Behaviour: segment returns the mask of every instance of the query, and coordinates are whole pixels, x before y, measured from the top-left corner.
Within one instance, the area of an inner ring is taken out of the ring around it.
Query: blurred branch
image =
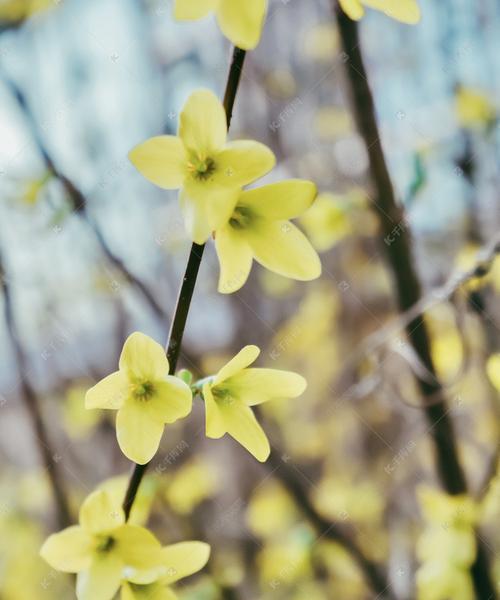
[[[84,195],[73,182],[58,169],[44,141],[36,119],[22,91],[13,80],[2,74],[1,76],[6,86],[10,90],[27,122],[29,130],[48,171],[61,183],[71,204],[72,210],[84,220],[91,230],[103,253],[108,261],[123,277],[127,282],[138,290],[158,318],[165,319],[166,313],[145,284],[129,270],[124,261],[115,254],[109,246],[97,221],[88,214],[87,207],[87,201]]]
[[[169,371],[171,375],[175,374],[180,353],[183,336],[200,265],[205,246],[193,243],[191,249],[184,277],[181,283],[173,319],[169,333],[166,351],[169,364]],[[225,111],[228,131],[230,126],[234,104],[246,55],[246,52],[234,46],[233,54],[225,90],[223,104]],[[129,515],[142,479],[150,463],[148,463],[144,465],[135,465],[128,486],[123,504],[123,508],[127,519]]]
[[[415,302],[409,309],[404,311],[392,322],[378,329],[373,333],[365,338],[361,344],[351,356],[348,362],[356,364],[366,356],[382,346],[397,333],[406,328],[411,327],[412,323],[426,312],[442,302],[449,299],[462,287],[473,279],[485,277],[489,273],[495,258],[500,252],[500,232],[478,253],[478,258],[474,265],[466,271],[457,271],[450,276],[445,284],[433,290]]]
[[[334,0],[333,4],[346,61],[346,73],[351,89],[354,115],[369,158],[369,168],[375,191],[373,207],[378,219],[383,237],[391,242],[385,244],[386,255],[391,268],[397,293],[399,309],[402,314],[419,302],[422,296],[421,285],[413,261],[411,240],[402,207],[397,203],[394,190],[385,159],[375,115],[374,103],[361,51],[357,24],[346,16]],[[431,377],[422,377],[416,374],[416,380],[424,402],[423,410],[429,424],[429,431],[434,444],[438,475],[446,492],[452,495],[467,493],[467,485],[464,472],[458,456],[457,442],[449,408],[432,360],[430,340],[426,324],[422,316],[416,316],[406,326],[406,333],[416,355]],[[477,545],[476,559],[471,568],[471,573],[478,598],[491,599],[496,598],[496,590],[490,574],[489,558],[482,540],[476,535]],[[425,406],[425,399],[441,395],[440,402]]]
[[[376,598],[380,600],[391,600],[395,597],[390,589],[390,585],[386,578],[377,565],[366,557],[356,543],[352,536],[348,535],[338,524],[329,521],[320,515],[312,504],[306,491],[293,469],[277,451],[273,450],[266,464],[271,468],[272,475],[280,481],[291,495],[306,517],[317,531],[320,538],[326,538],[341,545],[351,556],[363,574],[367,584],[376,594]]]
[[[39,453],[48,476],[55,502],[58,522],[61,528],[68,526],[71,521],[69,506],[63,480],[59,468],[58,462],[59,458],[57,453],[52,447],[48,432],[42,417],[42,411],[37,393],[30,383],[27,373],[27,361],[16,327],[13,309],[13,305],[10,287],[6,276],[1,254],[0,256],[0,284],[3,292],[5,320],[11,345],[13,349],[20,381],[21,396],[31,420]]]

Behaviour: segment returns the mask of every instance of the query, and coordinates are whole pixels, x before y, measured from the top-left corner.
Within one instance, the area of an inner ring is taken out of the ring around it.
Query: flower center
[[[146,401],[150,399],[153,395],[155,391],[152,383],[146,381],[137,383],[133,386],[132,394],[135,399],[141,401]]]
[[[223,388],[216,387],[212,389],[212,394],[216,402],[221,405],[225,406],[229,406],[235,402],[235,398],[231,391],[227,389]]]
[[[116,541],[113,537],[107,536],[109,537],[103,537],[100,539],[96,549],[98,553],[106,553],[110,551],[114,546],[116,542]]]
[[[193,156],[188,164],[188,169],[195,179],[203,181],[209,178],[213,174],[216,169],[216,165],[214,160],[211,157],[201,158],[198,156]]]
[[[243,229],[248,227],[251,223],[253,219],[252,213],[247,207],[237,206],[234,211],[231,217],[229,222],[232,227],[236,229]]]

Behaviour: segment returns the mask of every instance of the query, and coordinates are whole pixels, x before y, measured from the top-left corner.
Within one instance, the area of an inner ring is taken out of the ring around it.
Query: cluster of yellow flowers
[[[211,91],[201,90],[192,94],[181,112],[178,135],[153,137],[130,152],[130,160],[148,180],[165,189],[180,189],[180,201],[187,231],[194,243],[203,244],[213,235],[220,264],[219,292],[232,294],[247,281],[254,257],[265,268],[291,279],[310,280],[319,277],[322,268],[317,253],[304,235],[290,220],[304,214],[316,198],[316,186],[310,181],[290,180],[248,190],[242,189],[270,171],[275,166],[275,157],[269,148],[255,141],[227,142],[227,122],[224,107]],[[85,408],[117,410],[116,431],[120,449],[131,460],[140,465],[147,464],[157,452],[165,425],[191,414],[193,394],[200,394],[205,402],[207,437],[220,438],[227,433],[260,461],[265,461],[271,452],[268,439],[256,419],[251,407],[276,398],[296,398],[306,389],[306,379],[293,372],[251,367],[261,351],[254,345],[246,346],[215,375],[194,383],[169,374],[169,363],[163,347],[143,333],[135,332],[126,340],[120,357],[119,369],[88,390],[85,396]],[[169,587],[174,582],[203,568],[210,554],[209,546],[201,542],[185,542],[165,547],[144,527],[126,522],[125,513],[114,495],[102,488],[89,495],[81,507],[79,524],[48,537],[40,553],[51,566],[63,572],[78,573],[76,593],[79,600],[111,600],[121,587],[121,600],[148,598],[171,600],[176,597]],[[243,49],[253,49],[258,43],[267,8],[267,0],[177,0],[174,13],[178,19],[197,19],[215,10],[221,29],[234,44]],[[405,0],[403,9],[394,12],[394,17],[409,21],[415,0]],[[348,14],[358,19],[360,2],[343,0],[341,4]],[[362,3],[391,13],[397,3],[370,0]]]
[[[478,510],[472,498],[465,495],[451,496],[434,489],[423,487],[418,490],[419,499],[426,525],[425,529],[418,542],[417,553],[421,565],[417,573],[418,598],[422,600],[442,600],[449,597],[458,600],[473,600],[475,596],[470,570],[476,555],[476,543],[474,529],[478,519]]]

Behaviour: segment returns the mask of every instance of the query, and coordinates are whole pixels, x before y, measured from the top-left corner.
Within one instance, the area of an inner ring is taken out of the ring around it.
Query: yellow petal
[[[237,202],[240,191],[240,187],[235,187],[233,181],[229,186],[220,178],[213,177],[205,181],[198,181],[193,178],[187,178],[181,197],[181,208],[184,217],[186,228],[192,239],[197,243],[204,243],[212,232],[224,225],[229,221]]]
[[[227,122],[224,109],[218,98],[210,90],[197,90],[189,97],[180,114],[179,135],[187,149],[201,159],[210,157],[225,145],[227,134]]]
[[[175,0],[174,17],[179,20],[196,20],[202,18],[207,15],[210,11],[215,10],[218,4],[219,0]]]
[[[293,372],[273,369],[257,368],[249,368],[238,373],[230,379],[226,381],[226,385],[230,387],[231,391],[235,391],[239,397],[249,406],[257,405],[272,399],[285,398],[294,398],[300,396],[305,390],[307,386],[306,380],[300,375]]]
[[[210,556],[210,546],[206,543],[195,541],[191,541],[170,545],[162,549],[164,563],[167,568],[168,575],[162,578],[162,582],[169,585],[181,579],[197,572],[205,566]]]
[[[317,191],[315,184],[309,181],[303,180],[290,180],[264,186],[243,192],[238,201],[238,206],[244,206],[249,208],[256,214],[272,220],[276,220],[291,219],[301,215],[313,204]]]
[[[220,412],[227,432],[256,458],[261,462],[265,462],[270,454],[270,448],[268,440],[265,434],[252,411],[249,407],[238,401],[235,401],[219,405]]]
[[[407,24],[415,24],[419,22],[421,17],[420,9],[416,0],[362,0],[366,7],[367,6],[383,12],[389,17]]]
[[[321,275],[321,263],[318,255],[303,233],[289,221],[273,221],[260,219],[255,225],[244,230],[246,238],[251,246],[257,261],[266,268],[283,276],[303,281],[313,280]]]
[[[191,240],[196,243],[202,245],[207,241],[211,234],[212,230],[208,221],[206,209],[206,199],[200,196],[196,195],[192,197],[188,194],[186,190],[182,190],[180,196],[180,204],[186,230]]]
[[[491,355],[488,359],[486,366],[487,375],[491,382],[498,392],[500,392],[500,352],[495,354]]]
[[[224,35],[236,46],[245,50],[250,50],[255,48],[259,42],[264,21],[267,9],[267,0],[253,0],[241,2],[237,2],[234,0],[220,0],[220,4],[217,14],[219,24]]]
[[[79,526],[73,526],[67,528],[60,532],[49,536],[43,545],[40,551],[40,555],[50,566],[59,571],[75,573],[89,568],[91,563],[91,554],[93,546],[93,542],[92,537]]]
[[[359,0],[339,0],[342,9],[350,18],[354,20],[358,20],[362,18],[364,14],[364,10],[362,5]]]
[[[153,410],[153,417],[146,402],[133,400],[128,402],[118,411],[116,421],[116,430],[118,443],[122,451],[126,457],[138,464],[146,464],[153,458],[159,447],[164,428],[164,424],[155,418]]]
[[[122,509],[120,505],[113,501],[112,497],[106,492],[102,490],[96,490],[87,497],[80,508],[79,518],[80,524],[85,531],[92,534],[102,534],[110,531],[122,525],[125,521],[125,517]]]
[[[216,250],[220,265],[220,274],[218,288],[218,292],[227,294],[235,292],[244,285],[249,275],[251,269],[253,258],[253,254],[249,245],[243,237],[237,233],[239,232],[228,225],[217,230],[215,240]]]
[[[124,373],[119,371],[106,377],[87,391],[85,397],[85,409],[119,409],[123,404],[129,393],[129,383]]]
[[[276,159],[272,151],[265,145],[255,141],[243,140],[229,142],[221,152],[216,156],[216,177],[217,181],[221,187],[228,186],[235,188],[239,188],[248,184],[262,177],[272,169],[275,165]]]
[[[180,379],[173,376],[168,376],[164,382],[156,382],[154,385],[154,396],[148,401],[151,405],[151,411],[154,412],[157,421],[164,423],[172,423],[179,419],[186,417],[192,411],[192,393],[189,386]]]
[[[218,406],[213,397],[210,384],[206,383],[203,388],[203,396],[205,404],[206,422],[206,436],[212,439],[219,439],[227,432]]]
[[[214,386],[219,384],[247,367],[256,360],[260,353],[260,349],[254,345],[247,345],[223,367],[220,370],[214,380]]]
[[[78,600],[112,600],[119,588],[122,575],[122,564],[118,556],[114,552],[109,552],[95,557],[89,569],[80,572],[77,578],[76,593]]]
[[[151,532],[142,527],[126,524],[119,528],[113,535],[116,541],[116,546],[114,550],[120,557],[124,566],[124,577],[129,581],[139,584],[147,584],[157,580],[161,576],[165,575],[167,572],[163,559],[161,544]]]
[[[156,185],[164,189],[176,189],[182,187],[183,182],[187,173],[188,158],[183,144],[180,138],[168,135],[154,137],[138,145],[130,151],[129,158],[138,171],[147,179]]]
[[[124,345],[119,362],[119,367],[129,378],[133,380],[137,379],[152,382],[158,379],[164,379],[169,370],[169,366],[165,351],[161,345],[148,336],[139,332],[135,332],[128,337]]]

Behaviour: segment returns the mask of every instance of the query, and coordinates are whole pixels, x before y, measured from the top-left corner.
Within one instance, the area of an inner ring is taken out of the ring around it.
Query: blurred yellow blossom
[[[214,10],[221,29],[225,36],[236,46],[245,50],[250,50],[256,47],[259,42],[267,10],[267,0],[175,0],[174,17],[179,20],[196,20],[204,17]]]
[[[489,126],[496,119],[496,109],[486,94],[478,90],[469,87],[459,86],[456,92],[455,101],[455,107],[458,120],[461,126],[466,128],[485,127]]]
[[[324,193],[319,195],[311,208],[301,217],[300,222],[304,227],[314,246],[318,251],[322,252],[328,250],[338,242],[352,233],[353,229],[345,204],[342,198],[329,193]]]
[[[271,538],[279,534],[284,533],[290,529],[293,524],[297,522],[299,515],[295,505],[293,501],[281,484],[273,480],[265,482],[259,486],[251,498],[246,514],[246,521],[251,531],[256,535],[263,538]]]
[[[85,403],[86,409],[106,409],[117,410],[116,427],[118,442],[123,453],[131,460],[139,464],[144,464],[150,461],[158,449],[163,432],[165,423],[171,423],[190,414],[192,406],[192,395],[189,387],[179,378],[168,375],[169,364],[162,346],[144,334],[136,332],[129,336],[124,345],[119,362],[119,370],[103,379],[86,393]]]
[[[5,21],[18,22],[30,17],[40,12],[48,10],[57,6],[60,2],[52,0],[0,0],[0,21]]]
[[[303,281],[318,278],[321,273],[321,265],[318,255],[302,232],[288,220],[296,217],[305,212],[312,204],[316,195],[316,187],[312,182],[300,180],[290,180],[242,192],[230,218],[224,226],[216,230],[215,237],[216,248],[221,268],[218,289],[220,293],[232,293],[241,288],[248,278],[254,258],[264,267],[283,276]]]
[[[217,375],[206,379],[203,384],[203,394],[206,410],[206,433],[208,437],[217,439],[228,433],[260,461],[264,462],[269,456],[270,448],[267,437],[256,419],[251,407],[276,398],[295,398],[303,393],[307,384],[304,378],[293,372],[259,368],[248,368],[257,358],[260,352],[257,346],[246,346],[219,371]]]
[[[303,52],[305,56],[313,60],[318,60],[331,61],[339,47],[339,36],[336,27],[331,23],[320,23],[308,29],[305,34],[303,42]]]
[[[261,177],[273,168],[275,161],[273,153],[265,145],[252,141],[227,142],[227,123],[224,108],[216,96],[209,90],[198,90],[190,96],[181,112],[178,136],[165,135],[154,137],[136,146],[129,154],[130,160],[141,174],[153,183],[164,189],[181,189],[180,200],[186,228],[192,240],[199,244],[205,243],[212,231],[226,224],[232,215],[242,187]]]
[[[500,353],[495,353],[488,358],[486,368],[488,377],[492,384],[499,393],[500,391]]]
[[[51,535],[42,546],[40,554],[55,570],[71,573],[78,573],[76,590],[77,600],[112,600],[120,586],[122,579],[141,584],[153,582],[166,572],[160,543],[147,529],[125,523],[125,516],[120,506],[113,502],[110,496],[102,490],[97,490],[88,496],[82,505],[80,511],[79,525],[69,527],[58,533]]]
[[[100,415],[93,411],[86,410],[85,405],[85,395],[88,388],[81,384],[77,383],[69,387],[66,391],[62,409],[64,424],[68,433],[71,437],[78,438],[86,436],[97,424],[100,419]]]
[[[417,556],[422,564],[417,573],[418,598],[422,600],[446,600],[450,598],[462,600],[471,600],[475,597],[469,568],[473,564],[476,554],[476,545],[474,529],[478,516],[478,510],[472,498],[465,495],[450,496],[440,491],[423,486],[418,489],[418,495],[425,522],[425,528],[417,543]]]
[[[169,504],[173,510],[180,514],[187,515],[191,513],[200,503],[211,497],[216,493],[218,486],[217,472],[212,463],[206,459],[196,456],[193,460],[182,466],[173,476],[169,482],[165,491],[165,496]]]

